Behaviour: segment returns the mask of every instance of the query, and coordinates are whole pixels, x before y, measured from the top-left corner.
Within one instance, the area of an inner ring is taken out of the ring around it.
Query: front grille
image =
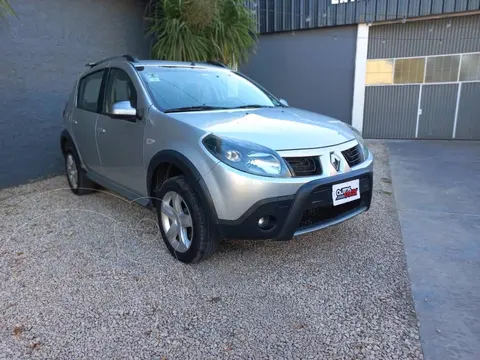
[[[360,208],[368,208],[370,204],[372,192],[372,177],[368,174],[359,177],[360,195],[360,199],[354,200],[337,206],[333,206],[332,191],[332,187],[334,183],[330,183],[319,186],[312,190],[308,200],[305,205],[297,230],[307,229],[321,225],[330,223],[336,219],[346,215]]]
[[[308,227],[333,219],[342,215],[355,209],[361,205],[362,199],[358,199],[341,205],[315,208],[305,210],[303,214],[300,222],[299,227]]]
[[[361,149],[359,145],[357,145],[349,149],[342,151],[342,153],[346,160],[349,166],[352,167],[362,162],[362,158]]]
[[[292,173],[292,176],[299,177],[318,175],[322,173],[321,165],[318,157],[288,157],[283,159],[287,162]]]

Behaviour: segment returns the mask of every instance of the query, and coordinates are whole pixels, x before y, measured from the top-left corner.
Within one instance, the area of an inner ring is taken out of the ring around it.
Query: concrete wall
[[[275,95],[288,101],[290,105],[321,113],[351,123],[356,45],[356,26],[343,27],[271,34],[260,36],[256,54],[251,56],[248,63],[240,67],[241,71],[261,84]]]
[[[121,53],[131,53],[142,57],[148,54],[144,33],[143,14],[145,2],[137,0],[11,0],[11,4],[18,16],[0,20],[0,110],[0,187],[22,183],[41,177],[63,171],[63,162],[59,146],[59,136],[62,126],[61,113],[76,78],[84,69],[85,63]]]

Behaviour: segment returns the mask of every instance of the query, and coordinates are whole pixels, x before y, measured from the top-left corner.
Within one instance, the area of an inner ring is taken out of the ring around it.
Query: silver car
[[[125,55],[89,64],[87,70],[76,83],[63,113],[64,129],[61,135],[61,148],[64,155],[67,177],[72,190],[77,195],[89,194],[100,185],[157,211],[161,234],[168,249],[178,260],[187,263],[197,262],[214,252],[222,239],[264,239],[285,240],[347,220],[369,209],[372,195],[373,158],[359,133],[347,124],[325,116],[291,107],[248,78],[217,63],[191,63],[156,61],[141,61],[131,56]]]

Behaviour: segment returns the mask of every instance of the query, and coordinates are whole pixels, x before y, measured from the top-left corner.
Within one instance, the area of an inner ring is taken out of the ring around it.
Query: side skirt
[[[104,177],[92,172],[87,172],[86,174],[89,179],[102,186],[117,193],[122,196],[126,197],[128,200],[133,201],[144,207],[151,207],[151,203],[149,198],[138,194]]]

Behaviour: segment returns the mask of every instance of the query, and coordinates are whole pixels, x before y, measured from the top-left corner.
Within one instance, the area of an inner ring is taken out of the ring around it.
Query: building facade
[[[278,96],[287,100],[290,104],[334,117],[353,125],[370,138],[480,139],[480,0],[258,0],[249,4],[258,23],[259,43],[255,53],[240,69]],[[0,188],[26,182],[63,171],[63,161],[59,149],[58,138],[62,125],[61,114],[73,83],[87,62],[126,52],[145,59],[149,53],[149,44],[145,36],[144,12],[147,0],[53,0],[31,1],[9,0],[18,16],[0,20],[0,106]]]
[[[334,117],[353,125],[369,138],[436,139],[461,139],[480,140],[480,0],[386,0],[351,1],[343,0],[259,0],[252,7],[258,20],[259,42],[255,55],[241,69],[275,94],[285,99],[291,104]]]
[[[480,140],[480,15],[476,15],[392,25],[374,26],[370,27],[366,72],[363,126],[364,136],[379,138],[463,139]]]

